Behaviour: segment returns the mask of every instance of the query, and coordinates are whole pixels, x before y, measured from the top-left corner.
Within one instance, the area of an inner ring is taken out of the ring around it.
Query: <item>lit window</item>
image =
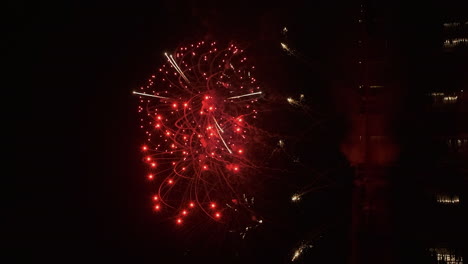
[[[458,96],[444,96],[443,99],[444,103],[456,103],[458,98]]]
[[[448,28],[452,27],[456,27],[460,26],[460,23],[456,22],[451,22],[453,23],[444,23],[443,26]]]
[[[437,202],[443,204],[458,204],[460,201],[459,196],[457,195],[437,194],[439,195],[436,195]]]
[[[431,92],[433,93],[429,93],[429,97],[430,95],[432,98],[433,104],[441,106],[442,105],[446,105],[455,104],[458,102],[460,93],[455,92],[453,93]]]
[[[458,254],[455,250],[447,248],[430,248],[429,251],[430,251],[432,256],[437,260],[437,264],[463,264],[463,257]]]
[[[460,45],[464,45],[468,44],[468,38],[452,38],[454,39],[449,39],[445,40],[444,45],[445,48],[452,48]]]
[[[459,152],[464,152],[468,150],[468,138],[448,138],[450,139],[446,139],[446,144],[450,151]]]

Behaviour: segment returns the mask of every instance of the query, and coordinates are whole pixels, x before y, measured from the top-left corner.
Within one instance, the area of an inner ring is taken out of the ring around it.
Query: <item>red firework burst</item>
[[[254,66],[249,65],[243,50],[232,44],[223,49],[218,49],[216,43],[201,42],[176,49],[172,55],[165,54],[167,62],[159,68],[157,74],[151,76],[146,86],[141,87],[139,91],[133,93],[140,97],[140,104],[138,110],[141,115],[141,128],[145,131],[147,139],[142,148],[144,159],[149,168],[148,180],[156,185],[156,190],[153,199],[155,211],[172,211],[178,225],[183,224],[191,215],[201,213],[218,222],[225,222],[230,214],[241,207],[247,208],[251,205],[245,195],[249,177],[254,177],[256,168],[254,154],[258,131],[254,125],[258,114],[257,108],[262,92],[253,76]]]

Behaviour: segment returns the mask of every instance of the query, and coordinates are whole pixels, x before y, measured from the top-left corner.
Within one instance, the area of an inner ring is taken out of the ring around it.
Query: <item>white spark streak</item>
[[[261,90],[260,92],[256,92],[248,94],[247,94],[236,96],[230,97],[226,99],[235,99],[244,97],[251,96],[255,95],[262,94]]]
[[[169,61],[180,75],[184,78],[187,83],[191,83],[190,82],[173,58],[173,56],[171,55],[168,56],[167,53],[164,53],[164,54],[168,59]]]
[[[153,95],[144,93],[140,93],[135,91],[133,91],[133,95],[134,94],[145,96],[157,98],[164,99],[169,99],[171,98],[161,96]]]
[[[213,119],[216,125],[221,132],[224,133],[224,131],[219,125],[216,119],[215,118],[214,116]]]
[[[217,123],[215,119],[215,122],[217,126],[215,126],[216,129],[219,136],[226,148],[231,155],[232,153],[231,149],[227,146],[227,145],[221,134],[220,127],[218,128],[219,125]]]

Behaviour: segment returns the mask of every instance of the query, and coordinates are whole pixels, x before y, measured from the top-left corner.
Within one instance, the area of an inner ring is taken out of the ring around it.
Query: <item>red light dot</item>
[[[243,152],[242,148],[241,150],[240,148],[238,151],[239,154],[242,154]]]
[[[177,108],[177,104],[175,102],[172,106],[173,108]]]
[[[213,107],[209,107],[209,110],[212,111],[213,109]]]
[[[155,177],[151,174],[149,174],[148,177],[149,180],[151,180]]]
[[[142,149],[144,151],[148,150],[148,147],[147,146],[143,146]]]
[[[154,208],[157,212],[158,211],[160,210],[160,205],[155,205]]]
[[[182,224],[182,219],[180,218],[178,218],[176,222],[178,223],[176,224]]]
[[[169,179],[168,182],[169,184],[173,184],[175,182],[171,179]]]
[[[160,120],[162,119],[162,116],[157,116],[157,119]]]
[[[216,218],[220,218],[221,216],[221,215],[218,211],[215,215]]]
[[[239,132],[242,130],[239,128],[237,128],[236,131]]]
[[[189,205],[191,208],[195,207],[195,205],[192,201]]]
[[[204,165],[203,168],[205,170],[209,169],[208,168],[207,165]]]
[[[205,96],[206,101],[208,98],[209,100],[209,96]]]
[[[156,196],[153,196],[153,200],[155,201],[159,200],[158,196],[154,195]]]
[[[216,206],[216,204],[215,203],[211,203],[210,206],[211,208],[215,208]]]
[[[147,161],[151,161],[151,157],[147,157],[146,159]]]
[[[189,105],[186,103],[184,103],[184,107],[187,107]]]
[[[152,168],[156,167],[156,163],[154,161],[152,164],[151,162],[151,167],[154,167]]]
[[[240,168],[236,166],[235,168],[234,166],[234,171],[238,171],[239,169]]]
[[[188,212],[185,210],[183,210],[182,213],[183,215],[187,215]]]
[[[156,124],[155,127],[156,128],[160,128],[162,126],[160,124]]]

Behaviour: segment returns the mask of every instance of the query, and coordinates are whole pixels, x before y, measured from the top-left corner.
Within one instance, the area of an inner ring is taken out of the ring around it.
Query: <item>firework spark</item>
[[[243,207],[250,210],[238,192],[243,194],[257,167],[253,153],[256,140],[251,140],[260,132],[254,125],[257,119],[259,102],[263,94],[252,73],[256,68],[248,64],[244,51],[232,44],[224,49],[218,49],[217,43],[200,42],[188,46],[177,48],[173,54],[164,53],[167,60],[139,91],[132,92],[140,98],[138,110],[141,116],[141,127],[146,135],[146,141],[142,148],[145,162],[148,166],[149,172],[146,179],[155,184],[156,190],[153,199],[155,211],[172,211],[176,224],[181,225],[187,222],[187,218],[198,212],[217,222],[224,222],[227,215],[237,212]]]
[[[300,201],[302,197],[301,196],[303,195],[296,193],[291,196],[291,201],[294,202],[298,202]]]
[[[311,245],[306,242],[302,242],[294,251],[292,255],[291,261],[293,262],[299,259],[306,250],[313,247],[313,245]]]
[[[299,99],[300,100],[296,100],[290,97],[289,97],[286,99],[289,104],[293,106],[303,107],[304,94],[300,94]]]

